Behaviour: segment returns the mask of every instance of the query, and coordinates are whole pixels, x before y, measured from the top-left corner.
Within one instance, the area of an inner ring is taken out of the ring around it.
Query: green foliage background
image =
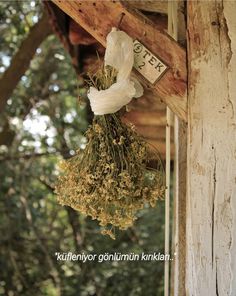
[[[63,157],[72,155],[77,147],[82,147],[87,143],[84,134],[88,126],[86,103],[78,103],[78,95],[85,97],[85,91],[75,75],[70,59],[59,41],[54,35],[50,35],[39,48],[28,70],[19,83],[0,118],[0,234],[0,295],[48,296],[59,295],[67,296],[88,295],[143,295],[163,295],[163,262],[107,262],[103,263],[93,262],[85,263],[56,261],[55,252],[72,252],[103,253],[107,252],[140,253],[163,252],[164,240],[164,202],[159,202],[157,207],[153,209],[148,208],[140,212],[138,221],[133,228],[118,234],[115,241],[101,235],[97,223],[86,218],[75,212],[57,204],[53,189],[58,172],[58,163]],[[32,25],[37,22],[42,14],[42,3],[31,1],[0,1],[0,76],[7,69],[12,57],[28,33]]]

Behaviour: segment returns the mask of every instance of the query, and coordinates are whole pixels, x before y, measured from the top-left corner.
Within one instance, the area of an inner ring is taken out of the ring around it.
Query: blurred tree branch
[[[9,155],[1,157],[1,153],[0,156],[0,162],[14,160],[25,159],[29,159],[39,157],[47,156],[52,155],[56,155],[66,153],[68,153],[67,149],[66,151],[60,150],[56,150],[58,151],[48,152],[50,151],[39,153],[35,153],[37,152],[32,153],[20,154],[13,155]]]
[[[0,98],[0,113],[4,110],[7,101],[13,92],[18,83],[28,68],[33,57],[37,49],[47,36],[52,33],[48,20],[48,16],[45,12],[42,17],[31,29],[28,35],[21,45],[16,53],[12,59],[11,64],[5,72],[0,80],[1,97]]]

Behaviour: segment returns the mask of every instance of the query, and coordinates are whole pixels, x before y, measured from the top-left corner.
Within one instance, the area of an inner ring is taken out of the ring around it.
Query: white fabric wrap
[[[91,108],[95,115],[102,115],[115,113],[119,110],[124,106],[130,102],[133,97],[137,98],[143,95],[143,89],[140,83],[134,78],[130,78],[131,73],[134,61],[133,50],[133,41],[126,33],[122,31],[117,31],[114,27],[111,32],[107,36],[107,46],[104,59],[105,59],[105,65],[110,65],[118,71],[116,83],[112,84],[108,89],[104,90],[98,90],[94,87],[90,87],[88,94],[88,97],[90,101]]]

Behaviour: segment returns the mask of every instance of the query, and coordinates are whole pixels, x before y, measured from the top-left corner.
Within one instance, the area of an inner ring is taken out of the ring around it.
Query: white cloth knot
[[[117,31],[114,27],[111,32],[107,36],[107,46],[104,59],[105,61],[105,66],[107,65],[111,66],[117,70],[117,81],[113,84],[106,90],[98,90],[94,87],[90,87],[88,94],[88,97],[90,101],[91,108],[95,115],[100,115],[111,114],[116,112],[129,103],[133,97],[139,97],[143,95],[143,89],[140,83],[134,78],[130,78],[131,73],[134,61],[133,50],[133,41],[126,33],[122,31]]]

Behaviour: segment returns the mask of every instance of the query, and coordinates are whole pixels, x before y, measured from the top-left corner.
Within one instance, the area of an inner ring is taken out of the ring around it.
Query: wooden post
[[[177,296],[186,296],[185,288],[186,268],[186,181],[187,159],[187,126],[185,122],[175,117],[175,169],[174,173],[175,179],[175,188],[174,192],[175,196],[174,209],[174,248],[173,253],[174,260],[172,277],[173,285],[173,290],[172,295]]]
[[[171,141],[170,143],[171,127],[171,121],[173,121],[173,115],[171,111],[167,105],[166,110],[166,181],[165,204],[165,253],[168,254],[172,253],[170,247],[170,190],[170,171],[171,173],[170,164],[170,147]],[[177,2],[172,1],[168,0],[168,33],[173,39],[177,40]],[[164,296],[170,295],[171,288],[170,273],[170,262],[165,260],[164,277]],[[171,266],[173,269],[173,264]]]
[[[188,56],[188,128],[187,197],[187,256],[186,289],[187,295],[230,296],[236,295],[236,173],[236,43],[236,1],[195,1],[187,2]]]
[[[175,115],[174,122],[174,145],[175,149],[174,160],[174,194],[173,217],[173,244],[172,257],[174,257],[172,264],[171,285],[172,283],[171,295],[178,296],[186,296],[185,287],[186,257],[186,182],[187,160],[187,124]],[[168,21],[170,18],[170,25],[172,22],[173,37],[184,42],[186,38],[184,33],[186,28],[184,12],[184,1],[179,0],[172,3],[172,12],[168,14]]]

